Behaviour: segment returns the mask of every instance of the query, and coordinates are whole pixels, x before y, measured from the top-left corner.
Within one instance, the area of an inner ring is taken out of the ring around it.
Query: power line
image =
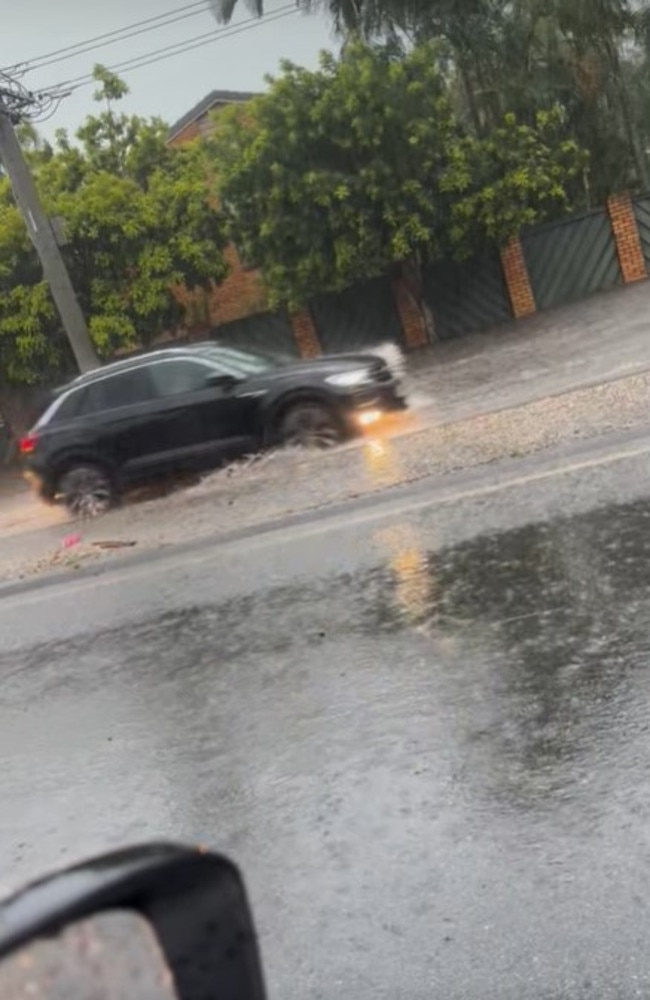
[[[63,93],[59,95],[50,97],[47,103],[38,112],[30,114],[30,119],[33,123],[44,124],[56,115],[62,102],[67,95]]]
[[[33,120],[49,110],[54,102],[60,98],[58,94],[34,93],[29,90],[19,81],[0,70],[0,108],[14,125],[26,119]]]
[[[62,62],[94,50],[127,40],[208,12],[205,0],[193,0],[193,2],[170,10],[165,13],[153,16],[58,49],[4,68],[4,72],[23,75],[29,72]],[[259,16],[250,16],[233,27],[260,21]],[[279,12],[271,10],[269,13],[273,14]],[[285,10],[284,6],[277,10]]]
[[[185,21],[189,18],[206,12],[202,0],[200,8],[184,14],[179,14],[175,17],[170,17],[165,21],[159,20],[157,24],[151,24],[147,27],[139,28],[135,31],[128,31],[124,28],[119,32],[113,32],[115,38],[107,38],[103,41],[96,42],[93,38],[87,43],[80,42],[77,46],[70,46],[66,49],[62,49],[60,54],[56,54],[50,59],[43,58],[31,61],[25,65],[16,67],[20,69],[25,73],[30,73],[38,69],[43,69],[47,66],[52,66],[96,50],[105,48],[110,45],[114,45],[118,42],[124,42],[139,35],[145,35],[159,28],[165,28],[180,21]],[[249,20],[258,20],[256,17]]]
[[[9,74],[0,70],[0,158],[11,181],[16,201],[25,219],[30,237],[38,255],[74,354],[82,371],[90,370],[99,363],[51,223],[39,200],[35,185],[13,126],[26,120],[45,120],[53,114],[66,94],[93,81],[93,75],[89,74],[37,93],[31,91],[17,78],[17,73]],[[234,29],[217,31],[152,51],[114,65],[111,69],[128,72],[198,48],[297,13],[297,8],[291,3],[277,10],[264,22],[244,23]],[[74,56],[90,50],[93,46],[80,44],[54,54],[50,60],[43,59],[31,68],[39,68],[70,57],[70,49],[74,48]],[[141,22],[139,35],[148,29]],[[122,32],[120,41],[129,36]],[[165,25],[171,23],[168,15]]]
[[[291,3],[279,8],[271,15],[267,15],[262,21],[255,17],[237,27],[229,29],[220,29],[207,35],[203,34],[120,62],[108,67],[109,71],[127,73],[204,46],[243,33],[296,14],[300,11]],[[64,90],[66,94],[94,82],[94,74],[90,73],[66,80],[47,88],[49,92],[57,96]]]
[[[143,33],[134,29],[153,30],[157,27],[164,26],[157,23],[175,15],[180,15],[179,20],[184,16],[194,16],[194,13],[202,13],[206,11],[205,0],[195,0],[193,2],[167,12],[144,19],[81,41],[68,46],[62,47],[5,68],[9,72],[19,69],[26,71],[56,62],[61,61],[56,57],[69,58],[81,53],[77,50],[89,51],[91,47],[101,47],[106,44],[122,40],[123,36],[131,37],[128,33],[132,31],[136,34]],[[186,11],[193,11],[189,14],[182,15]],[[192,8],[199,8],[195,12]],[[147,29],[147,25],[152,26]]]
[[[95,82],[93,73],[87,73],[36,92],[30,90],[14,75],[0,69],[0,103],[3,111],[15,125],[24,120],[45,121],[55,114],[64,98],[76,90]],[[295,3],[286,3],[261,20],[254,16],[234,26],[217,29],[207,35],[203,34],[126,59],[109,67],[110,71],[128,73],[228,38],[299,13],[299,9]]]

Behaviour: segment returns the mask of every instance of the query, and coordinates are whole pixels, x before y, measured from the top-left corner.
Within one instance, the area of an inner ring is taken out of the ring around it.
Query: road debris
[[[73,533],[65,536],[62,541],[61,544],[62,549],[67,550],[72,548],[80,544],[82,540],[82,536],[77,533]]]
[[[108,550],[133,547],[138,543],[134,540],[99,540],[91,543],[92,546],[96,548]]]

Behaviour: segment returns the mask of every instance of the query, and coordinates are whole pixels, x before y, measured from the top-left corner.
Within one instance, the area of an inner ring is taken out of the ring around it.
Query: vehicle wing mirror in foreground
[[[224,390],[232,390],[238,385],[238,379],[233,376],[229,375],[215,373],[207,376],[207,385],[214,387],[218,387]]]
[[[222,856],[169,845],[151,845],[106,855],[34,883],[0,905],[0,998],[7,1000],[185,1000],[264,1000],[265,994],[257,941],[242,879],[236,867]]]

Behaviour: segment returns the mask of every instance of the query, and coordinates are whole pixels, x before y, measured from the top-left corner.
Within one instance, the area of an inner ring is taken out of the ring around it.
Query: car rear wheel
[[[279,428],[279,439],[282,444],[289,447],[324,448],[332,447],[344,440],[344,432],[341,422],[333,412],[326,406],[317,402],[303,402],[292,405],[282,416]]]
[[[104,470],[97,466],[87,465],[80,465],[69,470],[61,479],[59,490],[69,511],[73,516],[86,519],[96,517],[108,511],[114,503],[116,498],[115,489],[110,477]]]

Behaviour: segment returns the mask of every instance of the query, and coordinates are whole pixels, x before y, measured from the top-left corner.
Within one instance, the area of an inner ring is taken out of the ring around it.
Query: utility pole
[[[64,261],[51,223],[40,202],[35,184],[14,129],[13,116],[5,98],[0,80],[0,157],[10,180],[16,202],[24,217],[30,238],[40,259],[45,279],[49,286],[77,363],[83,373],[99,366],[99,361],[91,340],[85,320]]]

